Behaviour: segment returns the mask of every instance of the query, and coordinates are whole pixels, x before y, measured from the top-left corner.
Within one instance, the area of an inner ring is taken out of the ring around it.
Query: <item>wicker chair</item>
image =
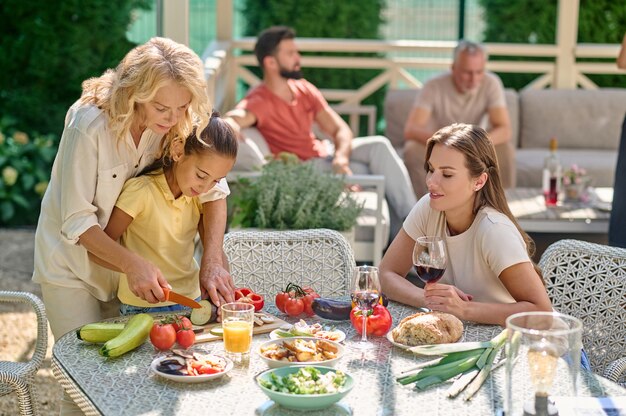
[[[24,292],[0,291],[0,301],[7,302],[18,302],[29,303],[35,310],[37,318],[37,337],[35,345],[35,350],[31,359],[26,362],[14,362],[0,361],[0,395],[8,394],[12,392],[16,392],[18,396],[18,404],[21,415],[32,415],[37,414],[37,406],[34,393],[33,384],[34,377],[41,365],[46,354],[48,342],[48,324],[43,303],[38,297],[30,293]]]
[[[626,249],[615,248],[576,240],[561,240],[549,246],[542,256],[540,262],[549,295],[556,310],[580,318],[583,323],[583,343],[594,371],[622,385],[626,374]]]
[[[322,296],[339,296],[348,294],[350,277],[355,264],[353,254],[348,243],[340,233],[325,229],[314,229],[310,230],[284,231],[256,231],[248,230],[234,231],[225,235],[224,250],[229,260],[231,273],[237,286],[249,286],[257,292],[272,299],[275,294],[284,289],[288,282],[292,282],[305,286],[311,286]]]

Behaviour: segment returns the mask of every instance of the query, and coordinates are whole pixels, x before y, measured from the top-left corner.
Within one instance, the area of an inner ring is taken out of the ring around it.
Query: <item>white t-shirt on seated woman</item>
[[[512,303],[516,302],[498,277],[502,271],[513,265],[531,261],[527,253],[525,243],[520,233],[507,216],[490,207],[480,209],[469,229],[458,235],[450,236],[446,224],[445,213],[430,208],[430,196],[427,194],[420,199],[410,212],[403,225],[404,230],[413,239],[423,236],[439,236],[444,239],[448,253],[447,267],[440,283],[453,285],[468,294],[473,295],[473,301],[495,303]]]

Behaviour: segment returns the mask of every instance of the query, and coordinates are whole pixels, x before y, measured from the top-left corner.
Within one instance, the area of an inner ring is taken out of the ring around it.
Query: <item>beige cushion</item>
[[[582,149],[617,150],[623,118],[626,111],[626,89],[570,90],[526,90],[520,93],[521,123],[520,148],[538,148],[547,149],[550,138],[554,136],[558,139],[559,147],[563,149]]]
[[[384,101],[384,116],[386,124],[385,134],[394,148],[402,148],[404,144],[404,127],[419,91],[418,89],[388,89]]]

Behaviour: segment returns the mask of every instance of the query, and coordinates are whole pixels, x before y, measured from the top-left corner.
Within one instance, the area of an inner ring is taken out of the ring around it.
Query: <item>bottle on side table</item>
[[[558,143],[556,138],[552,137],[550,140],[550,154],[545,158],[543,173],[543,181],[542,185],[546,206],[555,206],[562,198],[562,167],[558,155]]]

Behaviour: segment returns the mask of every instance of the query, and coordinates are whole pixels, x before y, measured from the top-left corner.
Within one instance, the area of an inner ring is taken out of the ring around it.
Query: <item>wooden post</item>
[[[233,4],[232,0],[218,0],[216,3],[216,33],[218,41],[232,42],[233,38]],[[224,112],[233,108],[236,102],[236,71],[237,67],[232,54],[232,49],[228,49],[224,74],[226,84],[225,93],[223,99],[221,111]]]
[[[166,37],[183,44],[189,45],[189,0],[161,0],[162,7],[160,9],[161,13],[160,18],[160,25],[158,25],[161,29],[160,36]]]
[[[578,21],[579,11],[579,0],[558,0],[557,23],[557,31],[556,35],[557,51],[553,88],[566,89],[576,89],[577,85],[577,75],[575,51],[577,44]]]

